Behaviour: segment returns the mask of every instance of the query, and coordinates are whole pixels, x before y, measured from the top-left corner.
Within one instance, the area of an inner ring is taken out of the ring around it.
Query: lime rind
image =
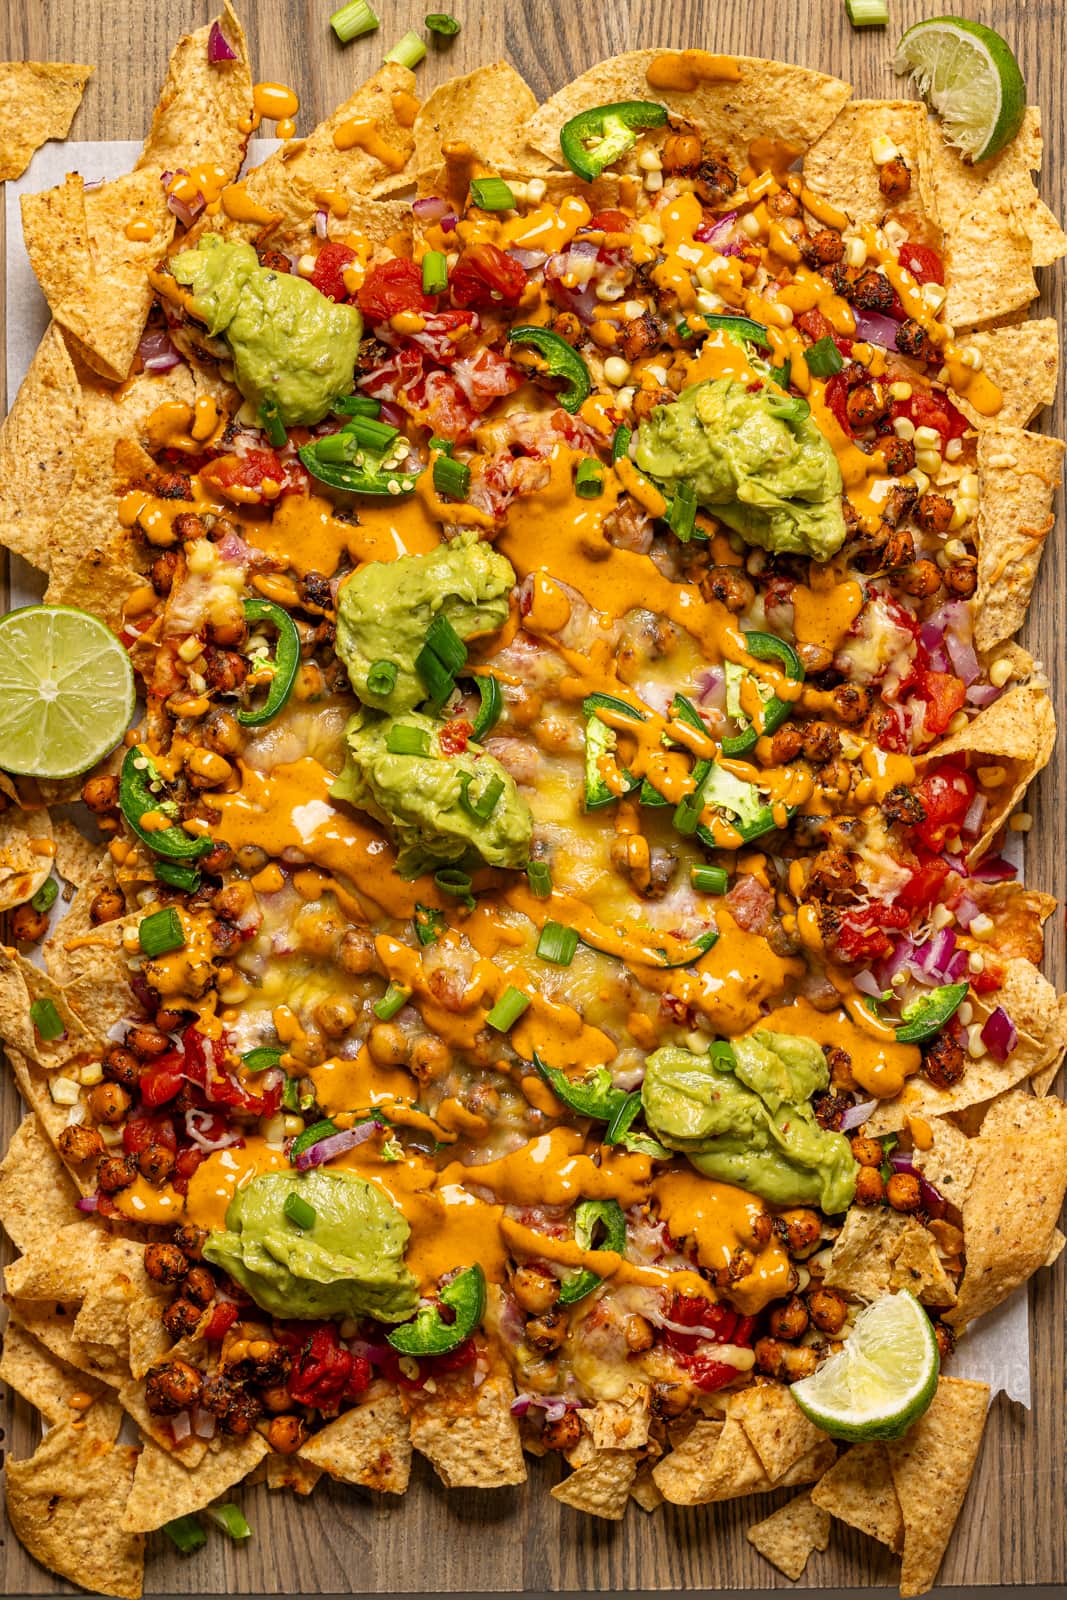
[[[19,775],[47,779],[73,778],[91,768],[121,740],[136,707],[135,681],[128,654],[111,630],[94,615],[74,607],[41,605],[21,608],[0,619],[0,769]]]
[[[926,1312],[910,1294],[903,1292],[879,1299],[860,1313],[842,1350],[825,1361],[812,1375],[791,1386],[794,1399],[813,1423],[832,1437],[849,1441],[898,1438],[926,1411],[936,1390],[940,1366],[937,1340]]]
[[[989,160],[1018,133],[1026,108],[1026,88],[1019,67],[1008,43],[994,30],[964,18],[939,17],[917,23],[902,36],[893,65],[898,75],[910,74],[920,94],[941,118],[946,139],[974,162]]]

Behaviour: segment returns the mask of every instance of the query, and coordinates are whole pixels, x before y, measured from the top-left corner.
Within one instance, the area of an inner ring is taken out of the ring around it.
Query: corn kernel
[[[846,266],[853,268],[859,268],[865,265],[867,258],[867,244],[862,238],[850,238],[845,240],[844,253],[844,259]]]
[[[969,972],[976,974],[983,972],[985,967],[985,959],[981,952],[977,951],[973,951],[969,954],[967,964]]]
[[[968,931],[971,937],[983,940],[988,939],[994,931],[994,924],[992,918],[985,913],[981,913],[972,919]]]
[[[653,145],[647,145],[638,153],[637,162],[640,169],[646,172],[660,171],[663,167],[658,150]]]
[[[80,1069],[79,1078],[82,1085],[88,1087],[94,1086],[103,1080],[102,1064],[98,1062],[89,1062]]]
[[[898,401],[902,401],[911,398],[914,389],[910,383],[903,381],[895,381],[889,385],[889,393],[891,398]]]
[[[1007,774],[1004,766],[997,764],[977,767],[977,774],[980,784],[984,787],[997,787],[1005,781]]]
[[[113,1149],[121,1147],[123,1143],[123,1128],[102,1124],[98,1126],[97,1131],[106,1147]]]
[[[177,652],[180,659],[187,664],[191,663],[201,655],[203,648],[202,641],[195,635],[190,635],[180,645]]]
[[[978,498],[980,487],[978,475],[972,472],[966,472],[961,475],[959,485],[960,493],[968,497]]]
[[[893,427],[895,435],[900,439],[906,441],[913,441],[916,431],[914,423],[908,417],[899,417],[894,420]]]
[[[961,541],[957,539],[949,539],[944,546],[945,553],[951,560],[957,561],[965,557],[967,553],[966,545]]]
[[[962,529],[969,519],[966,507],[967,502],[959,502],[955,503],[949,526],[949,531],[954,533]]]
[[[960,733],[966,729],[969,723],[969,719],[966,713],[961,710],[954,715],[948,725],[948,732],[953,735]]]
[[[970,1002],[965,1000],[961,1005],[957,1013],[957,1019],[961,1025],[965,1027],[970,1025],[974,1017],[973,1007]]]
[[[886,135],[878,135],[870,141],[870,150],[871,158],[875,165],[880,167],[899,157],[900,152],[893,140]]]
[[[928,282],[922,286],[921,292],[924,300],[929,308],[935,312],[939,311],[947,298],[947,289],[942,285],[932,282]]]
[[[953,438],[946,444],[944,452],[946,459],[952,461],[959,459],[963,451],[963,441],[959,438]]]
[[[962,350],[960,358],[963,364],[974,371],[980,371],[983,366],[983,358],[981,353],[977,348],[969,347]]]
[[[917,490],[918,494],[921,496],[929,489],[931,480],[924,471],[916,469],[909,474],[909,479],[913,484]]]
[[[747,212],[741,217],[739,225],[742,231],[750,238],[755,238],[759,236],[761,230],[759,222],[755,214],[751,212]]]
[[[1019,812],[1010,818],[1008,826],[1011,832],[1024,833],[1031,831],[1033,823],[1033,818],[1031,814],[1026,812]]]
[[[1003,687],[1013,675],[1013,666],[1011,661],[1007,656],[996,659],[990,666],[988,675],[991,683],[998,688]]]
[[[916,452],[916,464],[930,479],[936,479],[942,467],[942,459],[940,454],[937,450],[919,448]]]
[[[967,1050],[971,1057],[977,1059],[987,1053],[981,1037],[982,1025],[975,1022],[968,1030]]]
[[[530,201],[538,202],[543,199],[546,193],[546,185],[545,180],[538,178],[534,178],[529,181],[526,186],[527,196]]]
[[[916,428],[915,435],[915,442],[918,448],[925,448],[940,447],[940,435],[937,430],[927,425],[921,425]]]
[[[644,187],[647,192],[655,192],[663,188],[663,177],[661,172],[655,171],[647,172],[644,179]]]
[[[794,314],[789,305],[778,302],[771,306],[770,314],[778,324],[784,327],[791,326],[794,320]]]
[[[614,387],[618,388],[626,383],[630,375],[630,364],[621,357],[617,356],[611,356],[604,361],[603,374],[606,381]]]
[[[73,1106],[78,1104],[80,1099],[80,1090],[79,1085],[74,1079],[60,1075],[51,1079],[50,1086],[50,1091],[53,1102],[60,1105]]]
[[[297,266],[297,274],[304,278],[311,278],[314,274],[316,263],[316,256],[309,254],[305,254],[298,259]]]
[[[955,920],[953,912],[946,906],[941,903],[934,907],[931,917],[932,926],[937,930],[944,928]]]

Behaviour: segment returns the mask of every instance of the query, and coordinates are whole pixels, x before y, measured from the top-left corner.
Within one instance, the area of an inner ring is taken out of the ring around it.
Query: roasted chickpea
[[[271,1449],[283,1455],[296,1453],[307,1438],[307,1428],[303,1420],[294,1415],[281,1415],[273,1417],[269,1425],[267,1436]]]
[[[942,1033],[924,1050],[922,1067],[923,1073],[936,1088],[951,1088],[963,1075],[966,1069],[966,1060],[963,1049],[958,1040],[948,1033]]]
[[[320,1002],[315,1009],[315,1019],[324,1034],[331,1038],[341,1038],[355,1023],[357,1014],[354,1006],[345,996],[334,995]]]
[[[947,1325],[939,1321],[933,1324],[933,1328],[938,1347],[940,1357],[943,1362],[951,1356],[956,1346],[956,1339],[953,1330]]]
[[[638,1314],[632,1314],[625,1319],[624,1336],[628,1350],[634,1353],[640,1353],[651,1349],[655,1341],[655,1334],[653,1326],[646,1318]]]
[[[189,1270],[189,1263],[183,1252],[173,1243],[147,1243],[144,1252],[144,1263],[146,1272],[151,1279],[164,1285],[172,1285],[180,1281]]]
[[[651,1403],[654,1414],[665,1420],[673,1420],[683,1415],[690,1407],[694,1398],[694,1391],[687,1382],[666,1380],[654,1383],[652,1388]]]
[[[148,1410],[155,1415],[172,1415],[189,1408],[200,1398],[202,1383],[201,1375],[198,1370],[179,1358],[150,1368],[145,1379],[145,1402]]]
[[[862,1167],[873,1168],[880,1168],[884,1159],[884,1153],[881,1145],[878,1140],[857,1134],[850,1141],[851,1152],[855,1161]]]
[[[11,933],[17,943],[35,943],[41,939],[47,931],[49,920],[47,912],[38,911],[28,901],[15,909],[11,918]]]
[[[361,976],[372,970],[375,963],[374,946],[370,935],[360,929],[352,928],[345,933],[340,942],[337,953],[337,959],[343,970],[353,976]]]
[[[911,173],[904,159],[898,156],[883,164],[879,174],[879,188],[882,195],[891,202],[901,199],[908,193],[911,187]]]
[[[131,1097],[123,1087],[117,1083],[105,1081],[94,1087],[90,1092],[88,1098],[88,1107],[95,1121],[112,1127],[123,1121],[131,1104]]]
[[[799,1339],[807,1331],[809,1324],[808,1310],[799,1296],[793,1295],[785,1304],[773,1307],[769,1314],[768,1325],[772,1336],[776,1339],[790,1342]]]
[[[177,1341],[195,1333],[203,1316],[203,1309],[187,1299],[180,1297],[172,1301],[163,1311],[162,1322],[165,1329],[172,1339]]]
[[[175,1154],[161,1143],[152,1143],[139,1153],[137,1160],[139,1171],[150,1182],[157,1185],[165,1182],[175,1168]]]
[[[266,1409],[272,1413],[280,1413],[289,1410],[293,1403],[288,1386],[284,1384],[275,1384],[261,1391],[261,1398]]]
[[[917,598],[927,598],[937,593],[941,586],[943,579],[941,571],[932,560],[923,559],[916,562],[901,573],[898,580],[905,592]]]
[[[171,1041],[164,1031],[149,1024],[137,1024],[127,1030],[125,1041],[127,1048],[142,1061],[160,1056],[173,1047]]]
[[[941,534],[947,531],[954,512],[952,502],[943,494],[928,491],[921,496],[917,503],[914,515],[921,529],[926,533]]]
[[[699,134],[692,130],[683,130],[669,134],[664,143],[661,155],[662,168],[666,172],[674,172],[692,175],[698,170],[702,160],[702,142]]]
[[[921,1185],[918,1177],[911,1173],[893,1172],[886,1185],[886,1197],[892,1209],[904,1213],[912,1213],[921,1209],[922,1203]]]
[[[968,598],[974,593],[977,586],[977,568],[975,558],[970,557],[954,564],[945,570],[943,580],[947,590],[962,598]]]
[[[83,803],[95,814],[102,815],[117,809],[119,802],[119,784],[117,776],[110,774],[102,774],[88,779],[82,787],[81,796]]]
[[[93,925],[100,925],[115,920],[125,914],[125,903],[122,893],[117,888],[105,887],[98,891],[91,901],[89,911],[91,921]]]
[[[445,1042],[433,1035],[425,1035],[416,1041],[412,1048],[408,1065],[413,1076],[421,1083],[428,1083],[441,1078],[450,1070],[452,1063],[452,1052]]]
[[[546,1421],[542,1426],[541,1440],[546,1449],[564,1452],[577,1447],[581,1437],[581,1426],[579,1413],[572,1409],[564,1412],[563,1416],[553,1421]]]
[[[58,1150],[63,1160],[71,1165],[77,1166],[103,1155],[105,1146],[97,1130],[85,1124],[70,1124],[61,1130],[57,1139]]]
[[[776,1220],[776,1226],[791,1256],[802,1259],[817,1249],[821,1240],[821,1222],[816,1212],[806,1209],[793,1209],[781,1213]]]
[[[229,756],[240,750],[244,741],[244,735],[240,725],[230,712],[222,709],[215,709],[200,728],[200,738],[208,749],[222,756]]]
[[[190,1269],[186,1278],[183,1293],[201,1307],[206,1307],[215,1297],[217,1285],[210,1271],[201,1264]]]
[[[104,1158],[100,1163],[97,1173],[98,1186],[106,1194],[116,1193],[132,1184],[137,1174],[136,1164],[130,1155],[115,1155]]]
[[[834,1336],[841,1331],[847,1319],[847,1306],[842,1296],[833,1289],[820,1286],[809,1290],[807,1297],[807,1303],[812,1321],[819,1331]]]
[[[770,1376],[789,1382],[808,1376],[815,1370],[819,1360],[815,1350],[805,1346],[787,1345],[776,1339],[766,1337],[757,1341],[754,1350],[757,1368]]]
[[[207,1231],[190,1224],[181,1224],[175,1227],[173,1234],[174,1243],[192,1260],[200,1260],[202,1255],[202,1248],[207,1236]]]
[[[551,1309],[559,1298],[560,1282],[555,1276],[532,1266],[525,1265],[516,1269],[511,1280],[511,1286],[516,1299],[524,1311],[535,1314],[541,1314]]]
[[[149,569],[149,580],[157,595],[162,597],[170,594],[181,565],[181,556],[175,548],[162,551],[153,561]]]
[[[367,1047],[374,1061],[381,1066],[396,1066],[404,1064],[408,1060],[409,1046],[408,1040],[402,1028],[394,1023],[384,1023],[378,1022],[370,1030],[367,1041]]]
[[[563,1310],[552,1310],[527,1321],[525,1332],[526,1341],[538,1349],[547,1350],[558,1350],[566,1340],[568,1328],[568,1318]]]
[[[856,1176],[855,1203],[862,1206],[873,1206],[882,1203],[885,1197],[885,1185],[878,1168],[862,1166]]]

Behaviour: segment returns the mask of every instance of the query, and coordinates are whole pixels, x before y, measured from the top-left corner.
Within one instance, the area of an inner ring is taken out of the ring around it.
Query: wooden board
[[[256,1538],[239,1550],[218,1534],[190,1561],[177,1556],[161,1535],[151,1541],[145,1594],[315,1594],[791,1587],[746,1544],[743,1530],[787,1496],[769,1496],[714,1508],[663,1508],[650,1518],[633,1506],[622,1526],[581,1518],[547,1497],[560,1463],[532,1461],[528,1486],[496,1493],[447,1492],[421,1462],[410,1494],[398,1504],[323,1482],[305,1502],[248,1490],[242,1499]],[[891,68],[892,47],[904,27],[924,16],[964,13],[1000,29],[1015,45],[1032,99],[1043,108],[1046,149],[1042,194],[1060,218],[1067,212],[1064,62],[1067,58],[1067,5],[1061,0],[890,0],[891,29],[853,32],[841,0],[448,0],[465,26],[457,41],[431,52],[417,73],[422,94],[446,77],[505,56],[543,96],[607,54],[643,45],[691,46],[793,60],[847,78],[861,96],[893,96],[900,90]],[[943,1585],[1028,1585],[1062,1581],[1067,1568],[1064,1290],[1067,1253],[1031,1288],[1033,1412],[998,1401],[988,1424],[982,1459],[940,1576]],[[172,41],[214,13],[205,0],[8,0],[0,8],[0,59],[75,60],[97,64],[71,136],[82,139],[139,138],[147,126]],[[341,50],[326,23],[334,0],[236,0],[248,32],[256,78],[288,82],[301,94],[300,129],[308,129],[378,65],[385,48],[422,19],[424,6],[373,0],[383,20],[381,32]],[[1049,668],[1062,722],[1067,700],[1067,571],[1061,526],[1049,541],[1024,642]],[[1027,880],[1064,898],[1067,885],[1062,803],[1067,792],[1067,740],[1063,740],[1028,802],[1034,815]],[[830,1550],[812,1558],[799,1587],[895,1584],[897,1563],[880,1545],[835,1525]],[[0,1548],[0,1593],[56,1594],[57,1581],[30,1562],[6,1528]],[[28,1406],[9,1398],[0,1409],[3,1448],[23,1457],[38,1438]],[[1060,314],[1063,263],[1041,275],[1044,291],[1034,315]],[[1047,972],[1064,987],[1063,917],[1049,922]],[[6,1082],[0,1094],[0,1134],[5,1144],[20,1114],[15,1090]],[[1061,434],[1067,423],[1062,399],[1039,426]]]

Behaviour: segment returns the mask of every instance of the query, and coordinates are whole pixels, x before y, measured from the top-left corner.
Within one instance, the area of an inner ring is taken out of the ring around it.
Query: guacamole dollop
[[[472,870],[480,865],[518,869],[528,861],[533,822],[529,808],[519,794],[514,779],[494,757],[472,742],[462,753],[446,753],[439,744],[443,724],[413,710],[396,719],[360,712],[350,719],[345,731],[347,758],[344,768],[330,794],[366,811],[389,828],[398,844],[397,868],[402,877],[411,878],[446,864]],[[390,752],[390,729],[403,728],[425,735],[426,756]]]
[[[384,1322],[401,1322],[413,1314],[418,1302],[418,1285],[403,1260],[410,1229],[403,1215],[377,1187],[353,1173],[316,1170],[305,1175],[275,1171],[258,1175],[236,1193],[226,1212],[226,1230],[208,1235],[203,1255],[241,1284],[262,1309],[276,1316],[312,1319],[335,1316],[370,1316]],[[315,1224],[307,1231],[289,1220],[283,1209],[287,1196],[295,1192],[315,1210]]]
[[[341,588],[338,604],[336,650],[345,665],[354,691],[364,704],[394,714],[408,711],[426,698],[426,690],[414,667],[429,625],[442,614],[464,640],[500,629],[508,618],[508,596],[516,580],[513,568],[505,557],[470,530],[427,554],[403,557],[391,562],[371,562],[360,568]],[[396,682],[388,694],[370,690],[367,679],[373,663],[391,661],[397,669]]]
[[[244,397],[256,407],[272,399],[285,426],[320,422],[339,396],[351,391],[363,320],[357,308],[325,298],[307,279],[262,267],[252,246],[207,233],[194,248],[176,254],[168,263],[175,280],[191,289],[190,309],[212,335],[224,335],[232,353],[237,385]]]
[[[637,465],[668,490],[681,481],[692,483],[699,502],[746,541],[774,552],[804,554],[825,562],[838,550],[846,538],[841,502],[843,485],[840,469],[829,443],[813,422],[804,404],[764,386],[754,391],[729,377],[702,382],[682,391],[676,403],[654,409],[638,428]]]
[[[856,1166],[845,1136],[819,1127],[809,1103],[812,1094],[828,1085],[829,1074],[821,1047],[814,1040],[761,1030],[732,1042],[734,1068],[670,1045],[647,1057],[642,1097],[649,1127],[664,1144],[683,1153],[704,1176],[739,1186],[778,1205],[816,1204],[832,1215],[846,1210],[854,1195]]]

